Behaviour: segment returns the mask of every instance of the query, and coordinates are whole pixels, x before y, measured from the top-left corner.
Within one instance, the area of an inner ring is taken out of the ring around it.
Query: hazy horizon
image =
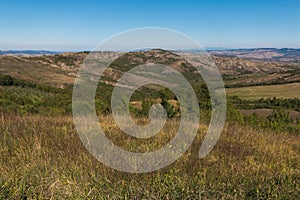
[[[297,48],[293,47],[235,47],[237,48],[229,47],[203,47],[205,50],[210,51],[218,51],[227,50],[231,50],[254,49],[299,49],[300,51],[300,47]],[[68,50],[64,50],[46,49],[0,49],[0,52],[13,51],[37,51],[62,52],[80,52],[89,51],[93,51],[92,49],[88,49]],[[190,48],[192,49],[169,49],[167,50],[172,50],[177,51],[175,50],[182,51],[187,51],[196,50],[198,49],[194,49]],[[129,50],[115,50],[111,52],[116,52],[121,51],[119,52],[126,51],[131,51]],[[151,49],[156,49],[154,48],[148,48]],[[108,50],[106,51],[110,51],[112,50]]]

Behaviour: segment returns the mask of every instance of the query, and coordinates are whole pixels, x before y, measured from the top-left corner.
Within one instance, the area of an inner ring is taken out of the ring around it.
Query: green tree
[[[14,80],[13,79],[10,75],[4,75],[6,76],[2,76],[0,79],[0,83],[1,85],[10,86],[14,84]]]
[[[273,111],[271,115],[267,117],[267,127],[272,129],[275,130],[285,130],[290,122],[291,122],[291,120],[289,116],[289,113],[282,110],[273,110]]]
[[[161,100],[161,105],[165,108],[167,115],[168,118],[173,118],[175,116],[176,112],[174,106],[169,103],[168,100],[168,99],[165,93],[163,92],[162,91],[160,96]]]
[[[142,102],[142,110],[141,112],[142,116],[147,116],[149,115],[149,111],[152,105],[152,101],[149,99],[143,99]]]

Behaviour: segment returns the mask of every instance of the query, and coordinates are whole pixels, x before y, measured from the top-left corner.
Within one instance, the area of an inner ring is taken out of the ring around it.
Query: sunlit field
[[[227,124],[217,144],[211,153],[203,159],[198,159],[198,153],[206,128],[206,124],[201,124],[196,139],[184,156],[170,166],[155,172],[142,174],[133,174],[120,172],[105,166],[91,156],[84,147],[75,130],[72,118],[68,116],[47,117],[40,115],[27,115],[23,116],[3,114],[0,121],[0,199],[81,199],[85,198],[94,199],[207,199],[300,199],[300,136],[283,133],[274,133],[270,131],[260,131],[234,124]],[[112,141],[126,150],[146,151],[152,148],[159,148],[167,142],[176,133],[179,121],[175,119],[168,120],[163,131],[152,140],[152,142],[130,138],[120,131],[114,123],[112,117],[108,116],[99,118],[101,126]]]
[[[226,89],[227,93],[232,96],[237,96],[243,99],[254,100],[252,99],[269,98],[275,97],[280,98],[289,98],[300,97],[300,92],[299,87],[300,89],[300,83],[292,83],[288,84],[273,85],[255,86],[248,87],[234,88],[230,88]]]

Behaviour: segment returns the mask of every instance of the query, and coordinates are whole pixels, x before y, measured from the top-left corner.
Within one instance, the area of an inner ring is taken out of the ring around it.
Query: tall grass
[[[198,152],[206,129],[206,125],[201,125],[196,139],[184,156],[170,166],[155,172],[143,174],[133,174],[120,172],[107,167],[96,160],[89,154],[82,144],[75,130],[71,117],[63,116],[49,117],[37,115],[20,116],[14,115],[4,115],[0,121],[0,199],[300,199],[300,135],[275,134],[271,132],[259,132],[232,124],[225,128],[216,146],[210,154],[203,159],[198,160]],[[164,130],[152,140],[146,140],[138,141],[123,134],[113,122],[112,117],[102,117],[100,121],[108,136],[118,145],[125,149],[138,151],[142,152],[161,147],[168,142],[177,129],[179,121],[174,120],[168,121]]]

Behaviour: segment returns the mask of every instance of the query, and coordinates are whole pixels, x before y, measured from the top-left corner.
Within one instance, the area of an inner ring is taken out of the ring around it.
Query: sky
[[[223,0],[171,1],[147,0],[116,1],[112,0],[102,1],[83,1],[75,0],[71,1],[55,0],[23,1],[19,0],[1,0],[0,5],[0,50],[22,50],[27,49],[40,50],[71,51],[90,50],[107,38],[120,32],[136,28],[149,27],[159,27],[171,29],[181,32],[193,38],[205,47],[248,48],[271,47],[281,48],[285,47],[300,48],[300,0]]]

